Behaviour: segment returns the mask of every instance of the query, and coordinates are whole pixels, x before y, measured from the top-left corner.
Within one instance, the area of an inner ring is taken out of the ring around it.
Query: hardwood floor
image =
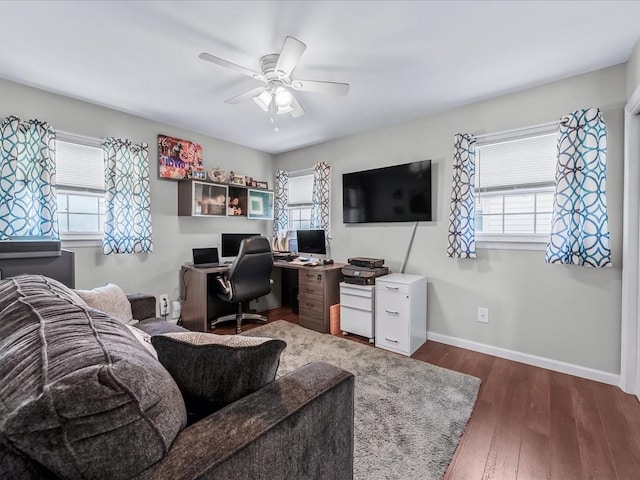
[[[448,480],[468,479],[527,480],[551,479],[568,480],[640,480],[640,403],[635,397],[624,393],[616,387],[434,342],[427,342],[411,357],[436,365],[478,377],[482,382],[475,408],[444,478]],[[281,319],[298,324],[298,317],[285,307],[265,312],[270,321]],[[235,327],[230,323],[216,329],[215,333],[235,333]],[[345,338],[368,345],[367,339],[350,335]],[[255,328],[259,323],[243,324],[243,330]]]

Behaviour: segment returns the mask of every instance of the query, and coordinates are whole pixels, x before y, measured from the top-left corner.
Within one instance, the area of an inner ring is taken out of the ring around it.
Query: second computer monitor
[[[259,236],[259,233],[221,233],[221,257],[236,257],[238,254],[241,242],[246,238],[254,236]]]
[[[296,234],[297,240],[298,254],[302,255],[309,254],[316,257],[320,255],[326,255],[325,232],[324,230],[297,230]]]

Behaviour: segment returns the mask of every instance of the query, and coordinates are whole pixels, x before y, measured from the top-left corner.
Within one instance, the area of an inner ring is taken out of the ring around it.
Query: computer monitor
[[[221,257],[236,257],[238,254],[241,242],[246,238],[254,236],[259,236],[259,233],[221,233]]]
[[[325,231],[320,229],[318,230],[297,230],[296,234],[297,238],[298,255],[303,257],[308,256],[315,258],[321,258],[321,256],[326,256]]]

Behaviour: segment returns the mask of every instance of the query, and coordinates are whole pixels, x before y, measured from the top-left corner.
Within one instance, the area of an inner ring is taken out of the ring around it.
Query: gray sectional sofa
[[[353,425],[354,379],[352,374],[325,362],[311,363],[220,409],[187,427],[185,406],[179,389],[165,368],[135,339],[126,326],[106,314],[83,306],[71,290],[56,281],[40,276],[21,276],[0,281],[0,478],[23,479],[75,478],[142,479],[243,479],[340,480],[353,478]],[[153,335],[170,330],[184,330],[155,318],[155,299],[146,295],[129,296],[134,317],[140,320],[139,327]]]

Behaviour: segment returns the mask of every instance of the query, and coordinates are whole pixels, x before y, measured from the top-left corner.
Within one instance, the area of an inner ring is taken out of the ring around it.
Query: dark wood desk
[[[329,265],[309,267],[291,262],[281,261],[274,261],[274,269],[284,269],[297,272],[297,282],[300,325],[323,333],[328,333],[330,328],[330,316],[331,306],[339,303],[339,284],[342,279],[341,269],[345,264],[336,263]],[[234,313],[236,309],[235,305],[224,302],[216,297],[214,288],[215,276],[224,273],[229,269],[229,265],[203,269],[184,265],[181,269],[181,294],[184,300],[182,308],[182,319],[184,327],[194,331],[208,331],[210,322],[214,319],[224,315]],[[290,283],[287,288],[296,288]],[[281,295],[285,295],[284,290]]]

